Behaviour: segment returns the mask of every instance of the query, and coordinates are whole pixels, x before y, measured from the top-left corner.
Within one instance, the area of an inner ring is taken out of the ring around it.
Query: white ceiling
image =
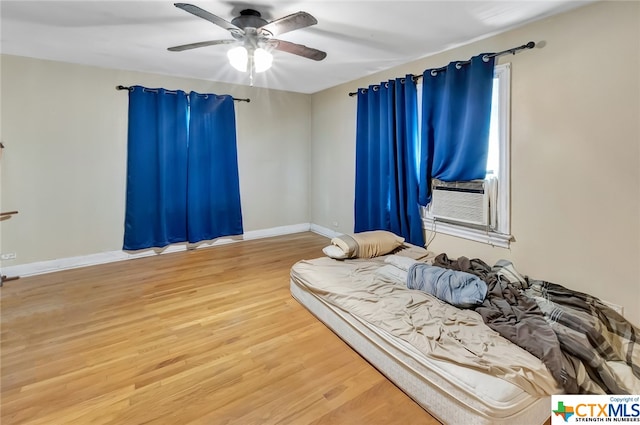
[[[245,8],[257,9],[269,21],[300,11],[306,11],[318,20],[319,24],[280,35],[280,39],[313,47],[327,52],[327,59],[318,62],[279,51],[274,51],[274,65],[270,70],[256,75],[255,86],[305,93],[312,93],[482,38],[528,22],[568,10],[591,2],[574,0],[496,1],[374,1],[369,0],[333,1],[257,0],[253,2],[228,0],[224,1],[196,1],[190,2],[229,21]],[[171,1],[58,1],[2,0],[0,5],[1,23],[1,53],[127,70],[132,70],[248,85],[249,76],[232,69],[225,55],[230,46],[220,45],[179,52],[168,52],[167,47],[201,41],[233,38],[226,30],[175,7]],[[524,44],[530,40],[519,40],[517,44]]]

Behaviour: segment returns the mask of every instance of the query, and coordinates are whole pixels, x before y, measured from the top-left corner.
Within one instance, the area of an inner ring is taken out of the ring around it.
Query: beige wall
[[[3,153],[1,195],[3,210],[19,210],[19,214],[10,220],[2,222],[1,252],[17,252],[17,260],[2,261],[3,267],[118,250],[122,247],[125,197],[128,96],[126,92],[114,90],[116,85],[138,85],[224,94],[251,99],[250,103],[236,102],[237,131],[241,197],[245,231],[309,223],[308,203],[310,139],[310,96],[299,94],[163,76],[98,68],[4,55],[2,59],[2,93],[1,138],[6,147]]]
[[[311,222],[338,231],[348,232],[353,230],[355,100],[346,93],[369,84],[462,59],[484,51],[497,51],[533,40],[544,46],[499,60],[512,63],[512,233],[517,241],[507,250],[442,235],[436,236],[429,249],[455,256],[479,257],[490,263],[500,258],[510,258],[523,273],[589,292],[625,307],[627,317],[640,324],[640,193],[640,2],[600,2],[508,32],[310,96],[195,80],[90,67],[1,55],[1,138],[5,146],[1,167],[1,209],[20,211],[19,215],[1,224],[0,252],[16,252],[19,258],[1,263],[6,266],[119,250],[122,244],[125,188],[127,94],[113,89],[119,84],[225,93],[253,99],[251,103],[237,103],[238,141],[242,206],[246,231]]]
[[[640,2],[599,2],[382,73],[315,94],[312,98],[312,163],[311,222],[345,232],[353,231],[354,154],[356,99],[346,95],[357,88],[409,73],[419,74],[426,68],[443,66],[452,60],[466,59],[480,52],[504,50],[533,40],[542,46],[513,56],[501,56],[499,63],[512,62],[511,180],[512,232],[516,240],[508,250],[438,234],[429,248],[437,253],[445,252],[451,256],[477,257],[491,263],[500,258],[510,259],[522,273],[590,293],[623,306],[626,314],[637,325],[640,321],[640,157]]]

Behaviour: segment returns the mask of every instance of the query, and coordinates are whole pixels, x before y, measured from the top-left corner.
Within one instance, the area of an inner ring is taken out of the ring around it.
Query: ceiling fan
[[[274,38],[284,33],[314,25],[318,22],[312,15],[302,11],[269,22],[261,17],[261,13],[253,9],[246,9],[241,11],[239,16],[233,18],[230,22],[194,5],[185,3],[174,3],[176,7],[208,21],[229,31],[234,39],[210,40],[171,47],[167,49],[174,52],[215,45],[226,44],[239,44],[228,52],[229,59],[234,68],[244,72],[249,71],[252,85],[254,72],[260,72],[270,68],[272,60],[271,51],[275,49],[317,61],[323,60],[326,56],[325,52],[302,45]]]

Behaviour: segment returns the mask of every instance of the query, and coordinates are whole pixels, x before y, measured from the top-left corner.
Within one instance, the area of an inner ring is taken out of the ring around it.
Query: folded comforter
[[[416,263],[409,267],[407,278],[407,288],[421,290],[435,296],[440,299],[450,304],[460,308],[469,308],[481,304],[484,300],[487,293],[487,287],[486,283],[476,276],[472,274],[464,272],[451,270],[422,263]]]

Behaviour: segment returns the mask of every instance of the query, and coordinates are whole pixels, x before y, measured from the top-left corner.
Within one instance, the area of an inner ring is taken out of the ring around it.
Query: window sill
[[[428,231],[433,231],[440,233],[462,238],[486,244],[497,247],[506,248],[510,248],[510,243],[513,239],[512,235],[477,229],[440,221],[424,217],[423,219],[423,228]]]

